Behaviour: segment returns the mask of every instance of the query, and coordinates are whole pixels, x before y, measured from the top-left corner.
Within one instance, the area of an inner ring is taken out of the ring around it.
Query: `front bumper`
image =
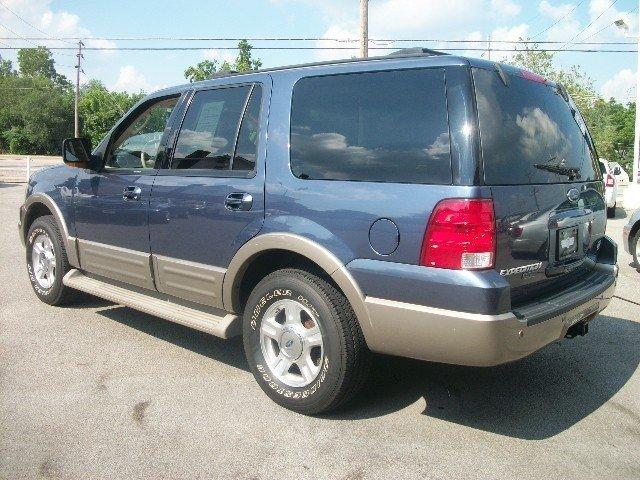
[[[628,254],[632,254],[630,247],[630,236],[631,226],[628,224],[623,227],[622,236],[624,249]]]
[[[18,230],[21,242],[22,242],[23,247],[25,246],[26,242],[26,237],[24,229],[26,212],[26,208],[24,204],[20,207],[19,213]]]

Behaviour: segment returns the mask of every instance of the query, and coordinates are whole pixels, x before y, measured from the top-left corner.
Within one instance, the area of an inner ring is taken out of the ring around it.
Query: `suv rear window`
[[[509,184],[543,184],[595,180],[599,178],[595,168],[594,156],[586,137],[588,134],[579,113],[571,108],[556,86],[527,79],[517,75],[509,75],[506,86],[496,71],[473,68],[473,72],[476,94],[484,168],[485,183],[494,185]]]
[[[447,117],[444,69],[420,69],[302,78],[293,89],[291,120],[291,170],[298,178],[408,183],[450,184],[451,178],[450,142]]]

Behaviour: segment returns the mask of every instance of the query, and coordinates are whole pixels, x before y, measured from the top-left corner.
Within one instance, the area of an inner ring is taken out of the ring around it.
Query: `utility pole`
[[[368,58],[368,0],[360,0],[360,57],[364,58]]]
[[[82,53],[83,41],[78,41],[77,65],[75,67],[77,71],[76,72],[75,100],[74,107],[74,136],[79,138],[79,116],[78,111],[79,93],[80,81],[81,65],[81,61],[83,57]]]
[[[487,59],[490,60],[491,60],[491,35],[489,32],[488,36],[487,45],[488,48],[487,53],[488,54]]]
[[[633,167],[633,183],[637,185],[640,181],[639,175],[640,155],[640,32],[639,30],[637,40],[637,50],[638,48],[637,57],[636,80],[635,127],[634,148]],[[638,1],[638,20],[640,21],[640,0]],[[640,29],[640,23],[638,25]]]

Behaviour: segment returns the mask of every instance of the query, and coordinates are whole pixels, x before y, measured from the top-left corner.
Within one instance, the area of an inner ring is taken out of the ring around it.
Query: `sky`
[[[130,92],[149,91],[185,82],[184,69],[205,59],[233,61],[237,51],[223,49],[236,46],[236,41],[141,41],[107,40],[103,37],[218,37],[235,38],[294,37],[338,39],[343,41],[319,40],[304,42],[250,41],[256,47],[294,46],[337,47],[354,46],[355,50],[254,50],[254,56],[261,59],[265,67],[350,57],[358,54],[356,39],[359,33],[359,0],[245,0],[241,1],[85,0],[0,0],[0,56],[15,61],[15,51],[1,49],[8,46],[26,46],[73,47],[73,43],[56,40],[24,40],[23,37],[84,37],[88,47],[195,46],[203,49],[194,51],[85,51],[82,80],[98,79],[111,89]],[[483,43],[453,45],[436,42],[371,42],[370,47],[388,47],[399,48],[420,46],[444,49],[448,46],[486,48],[485,40],[491,35],[493,47],[512,48],[513,44],[496,42],[530,38],[540,41],[568,41],[567,48],[587,48],[583,41],[614,42],[634,41],[624,35],[638,36],[638,0],[549,0],[535,1],[513,0],[369,0],[369,35],[371,39],[479,40]],[[560,52],[555,55],[555,65],[566,68],[577,64],[592,78],[597,91],[607,98],[612,97],[624,102],[634,100],[638,58],[635,53],[590,53]],[[74,79],[75,51],[54,52],[57,71]],[[626,33],[611,24],[622,17],[630,29]],[[512,53],[492,51],[491,60],[502,59]],[[590,47],[634,50],[635,45]],[[487,51],[459,52],[469,56],[487,56]],[[371,50],[370,55],[385,54],[391,50]]]

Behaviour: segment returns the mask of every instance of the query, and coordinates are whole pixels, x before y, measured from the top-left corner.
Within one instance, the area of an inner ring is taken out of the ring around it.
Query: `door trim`
[[[226,269],[190,261],[152,254],[153,270],[157,291],[197,303],[219,308],[223,308],[222,297],[222,285]]]
[[[82,239],[77,239],[80,264],[82,269],[95,274],[153,290],[155,289],[151,268],[151,254]]]

